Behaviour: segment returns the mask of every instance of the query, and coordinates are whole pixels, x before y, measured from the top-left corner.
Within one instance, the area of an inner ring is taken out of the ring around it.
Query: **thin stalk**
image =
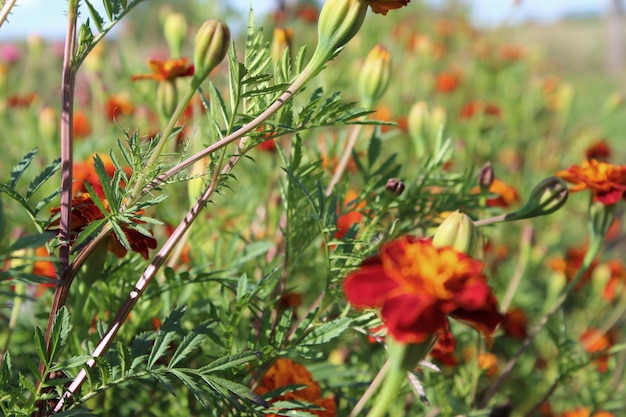
[[[343,175],[349,162],[352,155],[352,152],[356,144],[356,142],[362,129],[362,125],[357,125],[353,127],[350,137],[345,147],[340,161],[326,190],[326,196],[329,196],[332,192],[334,187],[339,181]]]
[[[530,345],[535,338],[552,317],[553,315],[557,313],[567,299],[570,293],[590,267],[601,248],[604,236],[596,234],[593,237],[590,245],[586,253],[580,268],[577,272],[575,276],[562,291],[561,294],[552,307],[539,321],[526,337],[519,348],[507,363],[499,377],[492,386],[483,399],[483,407],[486,407],[489,401],[508,377],[518,360]]]
[[[520,252],[518,262],[512,278],[510,282],[500,305],[500,313],[506,313],[518,288],[530,258],[531,248],[531,243],[533,235],[533,230],[531,226],[525,226],[522,232],[522,236],[520,244]]]
[[[367,403],[372,397],[374,393],[378,388],[384,380],[388,370],[389,366],[390,360],[388,359],[381,368],[367,389],[364,393],[348,416],[349,417],[355,417],[359,415]]]
[[[6,0],[1,10],[0,11],[0,27],[4,24],[7,18],[16,2],[16,0]]]

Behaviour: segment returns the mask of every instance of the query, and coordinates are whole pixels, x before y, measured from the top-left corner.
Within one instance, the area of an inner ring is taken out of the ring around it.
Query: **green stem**
[[[367,415],[367,417],[383,417],[387,412],[394,399],[396,398],[400,389],[406,378],[407,373],[403,366],[403,361],[407,345],[399,343],[388,343],[390,359],[390,363],[387,375],[384,382],[383,387],[373,407]]]
[[[16,325],[25,292],[25,284],[21,283],[17,283],[15,286],[15,296],[8,326],[8,331],[5,343],[0,353],[0,362],[1,364],[5,353],[8,349],[11,338]]]

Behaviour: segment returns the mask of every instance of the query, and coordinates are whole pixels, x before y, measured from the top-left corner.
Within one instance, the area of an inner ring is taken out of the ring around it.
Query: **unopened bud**
[[[292,46],[293,29],[275,28],[271,45],[271,55],[274,62],[279,62],[282,58],[286,50],[291,50]]]
[[[459,252],[465,253],[471,256],[476,246],[478,239],[478,231],[472,219],[467,215],[457,210],[449,215],[440,225],[435,233],[432,242],[434,247],[452,247]]]
[[[179,58],[182,54],[182,47],[187,34],[188,27],[187,22],[183,14],[179,13],[168,13],[164,20],[163,28],[166,41],[170,50],[170,54],[172,58]]]
[[[506,215],[505,220],[508,221],[535,217],[549,214],[559,209],[566,203],[569,193],[568,188],[564,180],[553,176],[545,179],[535,186],[530,195],[525,205],[518,211]]]
[[[493,183],[495,177],[493,168],[491,162],[486,162],[483,166],[480,171],[478,179],[479,186],[481,193],[486,194],[488,193],[490,188]]]
[[[383,96],[390,82],[391,64],[391,57],[389,51],[381,45],[376,45],[368,54],[360,73],[359,80],[359,86],[361,98],[365,107],[370,108]]]
[[[230,32],[228,26],[224,23],[218,20],[207,20],[200,28],[197,33],[195,40],[194,53],[194,65],[195,69],[192,83],[199,85],[224,58],[228,50],[230,42]]]
[[[387,182],[385,188],[388,191],[398,196],[399,196],[403,193],[405,189],[405,185],[403,181],[401,179],[395,178],[390,178]]]
[[[619,203],[607,205],[597,201],[591,201],[589,208],[589,220],[592,236],[604,236],[607,232],[612,224],[615,217],[616,209]]]
[[[324,4],[320,13],[318,24],[318,45],[317,49],[322,52],[326,58],[330,58],[337,50],[343,46],[358,33],[366,15],[368,5],[367,2],[360,0],[327,0]]]
[[[170,81],[165,81],[157,83],[157,90],[156,105],[158,114],[164,119],[167,120],[174,114],[178,104],[178,94],[175,80]]]
[[[428,147],[428,133],[426,127],[429,122],[429,111],[427,103],[424,101],[419,101],[413,104],[409,112],[407,122],[408,128],[408,132],[413,142],[417,158],[420,159],[426,155]]]

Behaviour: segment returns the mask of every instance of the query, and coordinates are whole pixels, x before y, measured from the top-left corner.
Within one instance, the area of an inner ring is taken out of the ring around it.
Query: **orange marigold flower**
[[[105,216],[88,194],[80,194],[72,198],[71,223],[71,230],[74,234],[78,234],[89,224],[94,221],[103,219]],[[157,245],[156,239],[151,236],[146,236],[133,228],[124,225],[120,225],[130,245],[131,250],[140,254],[147,260],[149,256],[149,249],[155,249]],[[109,250],[119,257],[125,256],[127,251],[114,233],[109,244]],[[50,210],[53,216],[60,212],[60,207],[55,207]],[[52,227],[58,227],[58,220],[52,224]],[[107,201],[103,200],[105,207],[108,211]],[[142,214],[143,210],[136,213],[138,215]]]
[[[511,308],[505,315],[501,326],[505,334],[514,338],[518,339],[522,339],[526,338],[527,334],[528,317],[524,311],[520,308]]]
[[[93,163],[93,159],[95,155],[98,155],[102,161],[106,172],[109,177],[113,177],[116,170],[115,166],[111,158],[107,155],[94,153],[85,161],[73,164],[73,177],[74,181],[72,185],[73,194],[87,193],[87,189],[84,183],[88,183],[94,190],[97,195],[102,199],[104,198],[104,194],[103,189]],[[125,172],[127,176],[130,176],[132,172],[130,167],[125,167]]]
[[[560,417],[615,417],[612,413],[605,411],[599,411],[591,414],[591,409],[586,407],[580,407],[573,410],[567,411],[563,413]]]
[[[109,96],[107,100],[106,107],[107,116],[109,120],[113,121],[121,115],[132,115],[134,111],[134,106],[130,99],[129,95],[123,94]]]
[[[487,207],[496,207],[507,208],[519,201],[519,195],[516,189],[503,181],[496,178],[493,181],[489,189],[489,194],[494,194],[497,196],[487,199]],[[476,194],[480,193],[480,189],[477,185],[471,191],[472,194]]]
[[[460,85],[461,79],[460,75],[456,72],[444,72],[436,75],[435,86],[435,91],[443,93],[451,93],[455,91],[458,87]]]
[[[588,160],[593,159],[601,161],[605,161],[609,159],[612,154],[612,150],[610,146],[606,140],[601,139],[588,147],[585,151],[585,155]]]
[[[607,353],[608,349],[614,344],[614,339],[611,334],[604,334],[595,329],[591,328],[584,332],[580,339],[586,351],[595,357],[595,363],[599,372],[606,372],[608,369],[608,362],[609,356]]]
[[[614,165],[592,159],[587,161],[583,161],[581,166],[573,164],[569,169],[560,171],[555,174],[568,182],[575,184],[569,191],[574,192],[589,189],[596,201],[606,205],[614,204],[624,197],[626,190],[626,165]]]
[[[290,359],[282,358],[276,360],[262,378],[259,386],[255,389],[255,393],[262,395],[282,387],[286,387],[292,385],[303,385],[307,387],[288,392],[272,399],[271,402],[284,401],[305,401],[323,408],[322,410],[306,410],[307,413],[322,417],[334,417],[336,414],[336,406],[335,401],[331,398],[322,398],[322,392],[319,383],[314,380],[312,375],[304,366],[293,361]],[[284,414],[266,414],[266,416],[278,416]]]
[[[9,96],[6,100],[7,107],[12,108],[25,108],[31,106],[35,100],[39,97],[37,93],[28,93],[30,94],[18,95],[13,95]]]
[[[344,212],[347,208],[348,211],[340,216],[339,217],[337,223],[337,230],[334,235],[337,240],[344,237],[352,225],[361,221],[363,214],[358,210],[365,206],[365,201],[360,201],[356,207],[354,203],[359,194],[351,190],[349,190],[346,195],[344,206]]]
[[[179,77],[194,76],[194,64],[189,64],[187,58],[180,58],[178,59],[166,59],[168,60],[152,59],[148,59],[148,66],[152,72],[151,74],[140,74],[131,76],[131,80],[133,81],[145,79],[151,79],[159,81],[172,81]]]
[[[54,263],[50,261],[46,260],[36,260],[33,267],[32,274],[35,275],[55,279],[57,278],[56,269]],[[57,285],[53,282],[47,282],[38,284],[35,292],[35,296],[39,296],[43,294],[44,290],[47,288],[53,288]],[[46,258],[51,257],[46,247],[40,247],[35,249],[35,256],[39,258]]]
[[[90,135],[92,131],[91,123],[90,123],[88,118],[85,112],[81,111],[76,111],[73,115],[73,121],[72,125],[73,129],[73,134],[74,138],[79,139],[84,138]]]
[[[488,352],[484,352],[479,354],[478,359],[478,364],[480,369],[484,371],[486,376],[493,376],[497,373],[498,369],[498,361],[496,355],[492,353]]]
[[[374,13],[386,15],[388,11],[400,8],[406,6],[411,0],[365,0],[366,3],[368,3]]]
[[[420,343],[446,326],[448,315],[467,322],[485,334],[491,334],[502,320],[502,315],[498,312],[496,300],[487,284],[482,262],[473,259],[449,247],[439,248],[433,246],[431,240],[405,236],[387,243],[380,248],[377,256],[364,261],[359,269],[349,274],[343,285],[344,293],[348,301],[357,308],[380,308],[382,318],[388,329],[390,335],[401,343]]]

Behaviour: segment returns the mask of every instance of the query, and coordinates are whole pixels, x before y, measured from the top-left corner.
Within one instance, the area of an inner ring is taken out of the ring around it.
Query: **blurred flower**
[[[365,107],[369,108],[375,104],[384,94],[390,82],[391,68],[391,56],[388,50],[378,43],[368,54],[359,74],[358,87],[359,85],[360,95]]]
[[[493,353],[487,352],[481,352],[478,357],[478,364],[480,369],[484,371],[486,376],[490,377],[495,375],[498,371],[498,362],[497,357]]]
[[[297,19],[301,20],[306,23],[312,24],[316,24],[318,20],[319,16],[319,10],[314,5],[306,4],[298,4],[295,14]]]
[[[594,159],[600,161],[605,161],[609,159],[612,154],[612,149],[608,143],[605,139],[601,139],[589,146],[585,151],[585,155],[588,160]]]
[[[609,278],[605,286],[602,294],[603,298],[609,301],[614,301],[616,297],[616,289],[619,285],[623,289],[626,284],[626,267],[621,260],[611,260],[606,263],[610,273]]]
[[[589,189],[596,201],[606,205],[611,205],[616,203],[623,198],[626,191],[626,165],[614,165],[592,159],[587,161],[583,161],[580,167],[574,164],[566,170],[559,171],[556,175],[571,183],[576,184],[570,188],[570,192],[575,192]]]
[[[567,248],[564,258],[556,258],[548,261],[548,266],[555,271],[564,273],[567,281],[572,281],[579,269],[581,268],[584,257],[587,251],[586,245],[579,247],[573,247]],[[576,289],[581,288],[584,283],[590,280],[593,271],[597,265],[597,261],[595,259],[577,284]]]
[[[461,82],[461,78],[459,73],[455,72],[445,72],[437,74],[435,82],[435,91],[442,93],[452,93],[457,89]]]
[[[194,76],[194,64],[189,64],[187,58],[180,58],[178,59],[169,59],[165,60],[157,59],[148,59],[148,66],[153,73],[147,74],[140,74],[131,76],[132,81],[147,79],[151,79],[159,81],[172,81],[179,77]]]
[[[108,97],[106,105],[106,111],[108,120],[113,121],[121,115],[132,115],[134,111],[134,106],[129,95],[127,94],[118,94],[116,95],[112,95]]]
[[[92,130],[91,124],[85,112],[79,110],[73,113],[73,135],[75,139],[80,139],[85,138],[91,134]]]
[[[322,398],[322,392],[320,387],[306,367],[291,360],[291,359],[282,358],[276,360],[262,378],[259,385],[255,390],[256,394],[263,395],[280,388],[284,388],[293,385],[304,385],[305,387],[300,389],[296,388],[275,398],[271,399],[271,402],[286,401],[304,401],[319,406],[322,410],[307,409],[306,412],[316,416],[325,417],[334,417],[336,414],[336,406],[335,401],[331,398]],[[284,413],[278,413],[276,414],[264,414],[269,417],[276,417]]]
[[[0,60],[7,63],[14,63],[20,60],[22,56],[22,52],[20,47],[17,44],[8,43],[0,46]]]
[[[105,218],[105,214],[101,211],[88,194],[80,194],[72,198],[71,223],[71,231],[76,235],[91,223]],[[151,236],[147,236],[133,228],[124,224],[119,224],[130,246],[131,250],[141,255],[144,259],[148,259],[149,255],[149,249],[155,249],[157,245],[157,241]],[[109,242],[109,250],[120,258],[126,255],[127,251],[114,233],[111,232],[112,239]],[[50,210],[53,217],[60,212],[60,207],[55,207]],[[51,224],[52,228],[58,227],[58,220]],[[105,207],[108,212],[108,202],[103,200]],[[141,215],[144,211],[142,210],[134,214]],[[135,221],[138,224],[143,222]]]
[[[491,334],[503,318],[497,309],[497,302],[486,282],[482,263],[449,247],[436,248],[430,240],[404,236],[382,245],[377,256],[365,260],[359,269],[349,274],[344,283],[344,293],[348,301],[356,308],[380,308],[382,318],[391,336],[401,343],[422,343],[446,326],[448,315],[464,321],[486,334]]]
[[[526,314],[523,309],[519,308],[510,308],[506,313],[502,322],[501,327],[505,334],[516,339],[525,339],[527,335],[528,318]]]
[[[610,347],[614,345],[614,339],[611,334],[604,334],[593,328],[588,328],[580,338],[580,340],[586,351],[594,357],[594,362],[597,366],[598,372],[606,372],[608,369],[608,362],[609,356],[607,352]]]
[[[182,13],[169,13],[164,17],[163,26],[164,36],[169,48],[171,56],[178,57],[181,55],[182,47],[187,33],[188,27],[186,19]]]
[[[487,199],[487,207],[496,207],[507,208],[519,201],[520,197],[516,189],[512,186],[499,179],[495,178],[489,188],[489,194],[494,194],[497,196]],[[471,194],[476,194],[480,193],[480,187],[476,186],[471,189]]]
[[[361,1],[365,1],[371,8],[374,13],[386,15],[389,10],[397,9],[407,5],[411,0],[359,0]]]
[[[462,119],[470,119],[477,115],[493,116],[493,117],[497,118],[501,117],[502,113],[500,107],[495,104],[491,103],[486,103],[476,100],[467,103],[463,106],[459,113],[459,117]]]
[[[357,204],[355,204],[359,194],[351,190],[349,190],[346,194],[343,210],[344,214],[340,215],[337,221],[337,229],[334,235],[334,239],[340,239],[344,237],[352,225],[360,222],[363,216],[363,214],[358,210],[365,207],[365,200],[361,201]]]
[[[23,108],[30,107],[40,96],[36,93],[28,93],[30,94],[16,95],[12,95],[6,98],[7,108]]]
[[[48,260],[36,260],[33,267],[32,274],[35,275],[55,279],[57,278],[56,268],[54,263]],[[39,296],[43,294],[44,290],[48,288],[54,288],[57,284],[53,282],[39,283],[35,292],[35,296]],[[42,246],[35,249],[35,256],[39,258],[49,258],[50,254],[46,248]]]
[[[100,41],[96,43],[85,59],[84,64],[85,68],[88,72],[95,73],[99,72],[103,67],[104,63],[103,58],[106,51],[106,44],[104,40],[100,40]]]
[[[271,46],[271,55],[274,61],[278,63],[283,56],[286,50],[291,50],[293,42],[293,29],[286,29],[277,27],[274,30]]]
[[[392,115],[391,109],[385,105],[380,105],[375,108],[375,112],[370,116],[372,120],[375,120],[383,122],[393,122],[397,123],[397,126],[391,125],[381,125],[380,128],[382,133],[395,129],[401,129],[405,131],[408,129],[407,122],[408,124],[407,117],[400,117],[398,118]]]
[[[522,47],[518,45],[512,45],[509,44],[501,46],[499,52],[500,58],[505,61],[512,62],[519,61],[523,59],[526,55],[526,50]]]
[[[599,411],[591,414],[591,409],[586,407],[580,407],[563,413],[558,417],[614,417],[614,415],[608,412],[604,411]]]

